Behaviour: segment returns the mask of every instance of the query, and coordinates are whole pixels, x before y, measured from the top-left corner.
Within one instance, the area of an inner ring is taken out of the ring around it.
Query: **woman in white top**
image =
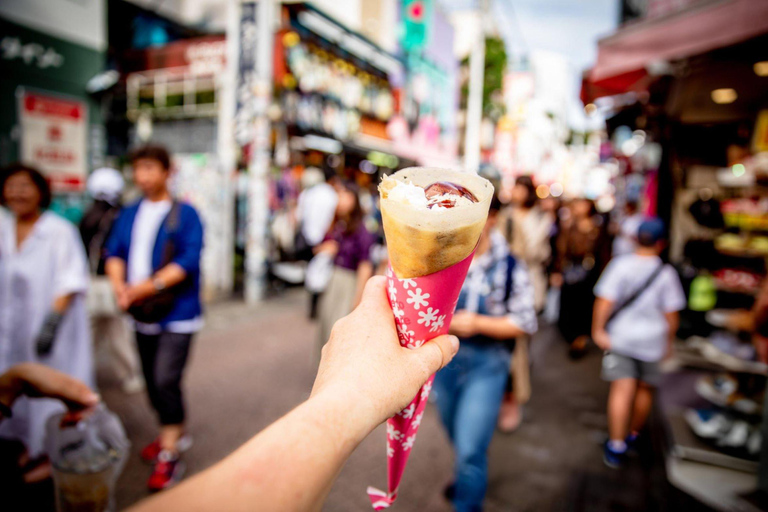
[[[83,297],[88,285],[88,268],[84,249],[75,226],[45,209],[50,205],[51,193],[45,178],[35,169],[17,165],[0,173],[0,203],[12,213],[0,220],[0,373],[20,362],[38,362],[57,369],[81,380],[90,386],[94,386],[90,329]],[[0,437],[21,440],[25,445],[29,456],[34,459],[42,454],[45,420],[54,413],[65,409],[60,402],[44,399],[32,401],[22,398],[13,405],[13,417],[0,424]],[[45,466],[35,474],[45,476]]]

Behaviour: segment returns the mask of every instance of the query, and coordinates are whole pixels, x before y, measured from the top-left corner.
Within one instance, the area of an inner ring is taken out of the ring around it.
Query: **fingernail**
[[[459,339],[455,336],[451,335],[450,334],[449,339],[454,356],[457,352],[459,348]]]
[[[86,403],[91,404],[96,404],[100,402],[101,398],[99,394],[92,392],[91,392],[84,396],[84,398]]]

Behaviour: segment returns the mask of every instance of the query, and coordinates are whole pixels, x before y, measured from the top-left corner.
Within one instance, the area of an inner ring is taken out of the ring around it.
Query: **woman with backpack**
[[[525,264],[516,260],[510,253],[508,244],[502,234],[495,229],[500,202],[494,197],[486,225],[479,242],[459,298],[449,332],[461,339],[461,350],[451,362],[436,375],[434,384],[440,416],[456,452],[455,480],[446,488],[446,495],[452,502],[457,512],[481,511],[488,481],[487,452],[494,431],[505,390],[514,340],[524,334],[533,334],[537,329],[533,287]]]

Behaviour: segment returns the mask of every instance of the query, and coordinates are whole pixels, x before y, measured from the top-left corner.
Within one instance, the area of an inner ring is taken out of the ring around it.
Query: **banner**
[[[21,130],[21,162],[37,168],[50,179],[53,191],[83,190],[87,169],[87,107],[84,102],[47,95],[25,92],[19,96],[19,123]]]

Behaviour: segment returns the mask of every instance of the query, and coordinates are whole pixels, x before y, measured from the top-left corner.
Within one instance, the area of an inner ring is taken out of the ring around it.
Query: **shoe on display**
[[[704,376],[697,381],[695,387],[696,392],[702,397],[714,404],[723,407],[728,407],[729,399],[737,390],[738,386],[737,380],[727,374],[721,374],[712,376]]]
[[[750,436],[750,425],[744,421],[734,421],[729,430],[723,433],[723,435],[716,440],[717,447],[737,449],[746,448],[746,446]]]
[[[158,455],[154,470],[147,483],[148,489],[153,492],[161,491],[169,488],[178,483],[181,479],[185,471],[185,465],[180,459],[179,455],[163,449]]]
[[[724,436],[731,428],[733,421],[721,413],[707,409],[696,410],[694,409],[688,409],[684,414],[686,421],[695,434],[700,437],[706,439],[718,439]]]

